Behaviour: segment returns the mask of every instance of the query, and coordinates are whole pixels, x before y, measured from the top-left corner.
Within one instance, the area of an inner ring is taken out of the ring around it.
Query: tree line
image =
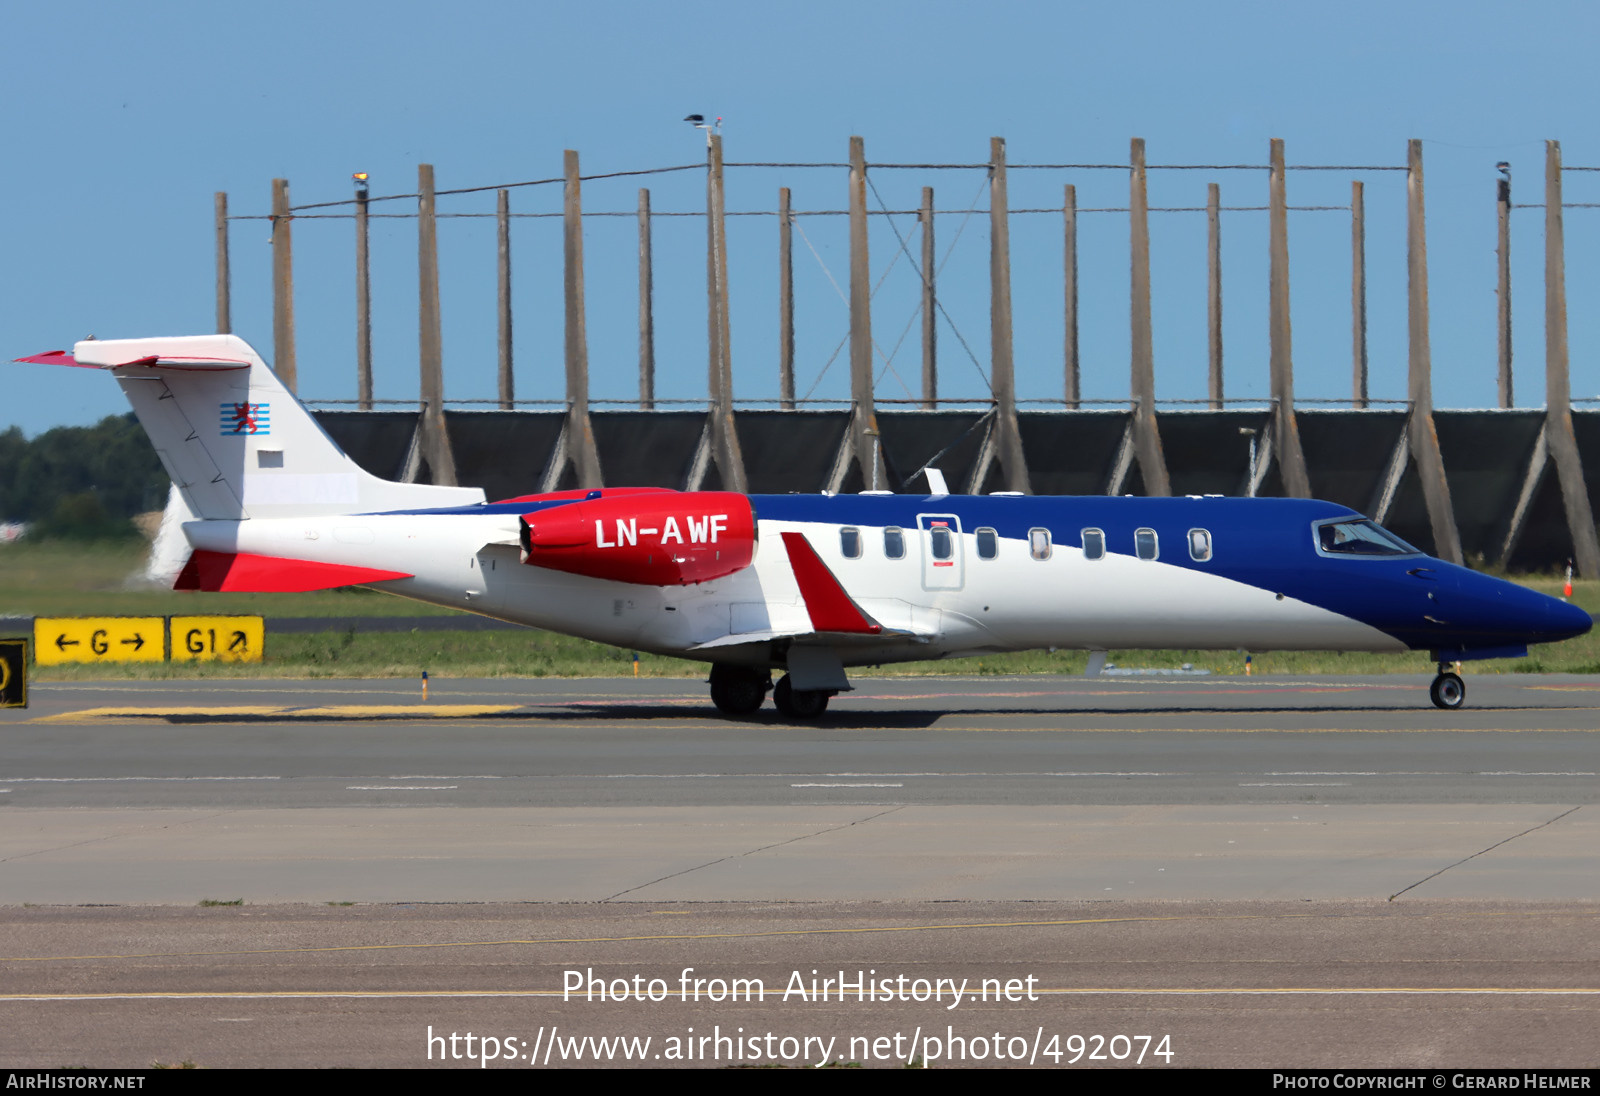
[[[16,425],[0,433],[0,522],[30,522],[29,537],[61,537],[80,540],[132,538],[139,535],[130,520],[135,514],[164,507],[170,482],[145,433],[131,413],[107,417],[93,426],[59,426],[28,440]]]

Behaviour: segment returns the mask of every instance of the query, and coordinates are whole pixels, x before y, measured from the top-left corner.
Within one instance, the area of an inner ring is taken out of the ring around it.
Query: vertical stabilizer
[[[394,483],[369,475],[344,454],[248,344],[235,335],[216,335],[79,342],[73,350],[77,364],[107,368],[118,380],[190,513],[201,519],[234,520],[468,505],[485,501],[480,489]]]

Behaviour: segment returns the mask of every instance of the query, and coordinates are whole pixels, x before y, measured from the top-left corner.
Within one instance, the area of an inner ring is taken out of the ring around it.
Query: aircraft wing
[[[731,633],[693,646],[690,651],[701,651],[783,639],[822,642],[829,646],[853,646],[888,638],[908,638],[925,642],[938,631],[933,622],[912,622],[910,627],[887,627],[862,608],[846,590],[800,532],[786,531],[781,534],[811,627],[792,627]]]

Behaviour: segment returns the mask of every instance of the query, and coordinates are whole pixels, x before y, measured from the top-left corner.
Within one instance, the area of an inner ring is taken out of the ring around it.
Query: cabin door
[[[929,590],[960,590],[964,583],[963,545],[959,517],[947,514],[925,514],[918,516],[919,536],[922,564],[923,586]]]

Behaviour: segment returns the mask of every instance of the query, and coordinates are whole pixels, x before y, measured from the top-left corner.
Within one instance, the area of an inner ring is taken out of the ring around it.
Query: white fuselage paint
[[[1360,622],[1302,601],[1192,568],[1115,554],[1087,561],[1079,548],[1056,545],[1048,559],[1032,559],[1026,540],[1000,538],[996,559],[979,559],[971,532],[955,534],[958,586],[926,567],[927,537],[906,529],[904,557],[885,559],[881,529],[861,527],[861,558],[843,556],[838,525],[761,520],[754,563],[731,576],[698,585],[657,587],[597,579],[522,564],[516,544],[515,516],[411,513],[191,522],[183,527],[193,547],[403,571],[416,577],[379,583],[374,587],[413,599],[629,648],[712,660],[766,664],[774,636],[833,646],[846,666],[1045,647],[1101,650],[1130,648],[1404,650],[1395,638]],[[779,533],[800,531],[857,604],[884,628],[909,635],[865,637],[815,636]]]

